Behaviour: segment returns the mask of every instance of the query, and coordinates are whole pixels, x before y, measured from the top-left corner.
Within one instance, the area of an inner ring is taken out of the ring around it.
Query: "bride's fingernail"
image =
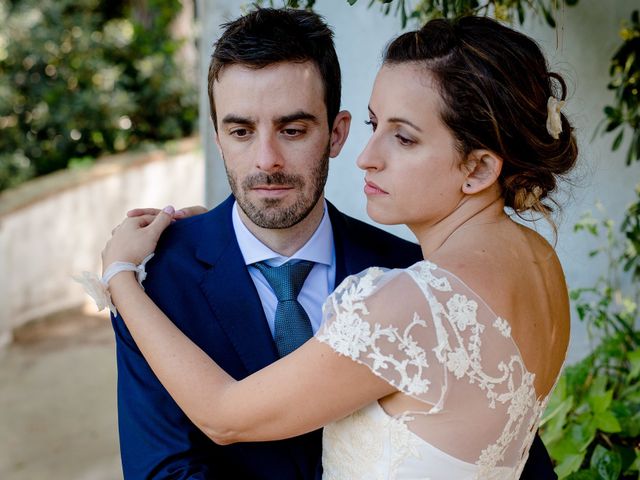
[[[178,210],[174,212],[174,217],[184,217],[186,213],[184,210]]]
[[[163,211],[168,214],[171,215],[174,213],[174,207],[170,205],[164,208]]]

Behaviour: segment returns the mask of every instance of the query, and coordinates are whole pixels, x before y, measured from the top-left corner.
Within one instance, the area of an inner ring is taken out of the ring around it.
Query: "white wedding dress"
[[[456,276],[427,261],[421,261],[407,269],[386,271],[375,267],[345,279],[323,306],[325,321],[316,338],[332,347],[337,352],[365,365],[404,394],[420,401],[421,408],[391,416],[376,402],[324,428],[323,445],[323,480],[408,480],[517,479],[520,475],[546,403],[546,398],[538,399],[533,385],[534,374],[527,370],[516,344],[511,337],[509,323],[495,314],[487,304]]]

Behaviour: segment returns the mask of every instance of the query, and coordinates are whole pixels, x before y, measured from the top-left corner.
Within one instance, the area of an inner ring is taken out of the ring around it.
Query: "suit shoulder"
[[[347,252],[353,257],[351,261],[355,265],[362,265],[369,266],[374,265],[392,268],[402,268],[407,267],[422,259],[422,253],[419,245],[400,238],[379,228],[341,213],[334,209],[332,217],[334,232],[334,238],[344,245],[349,245]]]
[[[185,242],[194,237],[196,233],[201,227],[203,222],[202,218],[204,214],[182,220],[178,220],[170,225],[163,233],[158,244],[158,249],[166,249]]]
[[[404,239],[385,231],[380,228],[344,214],[341,214],[351,234],[355,233],[359,237],[367,239],[380,245],[385,245],[391,248],[407,248],[410,250],[419,250],[419,245]]]
[[[176,221],[165,230],[161,236],[156,247],[155,256],[149,264],[150,268],[163,269],[170,266],[172,270],[182,270],[187,269],[197,261],[198,253],[205,245],[211,249],[215,249],[224,244],[232,233],[230,210],[220,206],[203,214]]]
[[[222,231],[227,229],[231,224],[231,217],[230,213],[224,204],[202,214],[185,219],[177,220],[164,231],[158,244],[158,249],[161,250],[171,248],[176,248],[193,246],[203,235],[207,235],[212,231]]]

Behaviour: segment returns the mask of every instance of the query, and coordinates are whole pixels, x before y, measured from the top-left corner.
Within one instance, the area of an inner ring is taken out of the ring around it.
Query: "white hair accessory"
[[[108,284],[111,279],[117,274],[124,271],[131,271],[135,272],[136,278],[142,289],[142,282],[146,279],[147,273],[145,268],[146,264],[154,256],[153,252],[143,260],[139,266],[129,262],[114,262],[107,267],[102,278],[94,273],[84,271],[80,276],[75,276],[72,278],[82,285],[88,295],[95,301],[98,311],[102,311],[104,308],[108,308],[114,316],[117,315],[117,310],[112,302]]]
[[[546,123],[546,127],[549,134],[555,139],[559,139],[559,135],[562,131],[562,124],[561,117],[560,113],[562,108],[565,104],[565,101],[561,101],[553,96],[549,96],[547,104],[547,110],[548,114]]]

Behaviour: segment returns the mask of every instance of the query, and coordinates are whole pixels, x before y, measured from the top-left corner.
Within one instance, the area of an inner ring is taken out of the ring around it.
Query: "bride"
[[[343,281],[323,306],[324,324],[315,336],[300,348],[242,381],[235,381],[195,345],[148,298],[131,271],[120,272],[108,282],[112,299],[149,364],[180,407],[206,435],[219,444],[284,439],[323,427],[324,479],[424,479],[518,479],[542,414],[565,357],[569,335],[569,305],[563,272],[554,250],[537,232],[512,220],[503,210],[508,206],[519,215],[529,211],[550,219],[549,193],[554,190],[558,176],[567,173],[576,161],[577,149],[571,126],[560,110],[567,90],[561,77],[548,71],[543,55],[531,39],[489,19],[470,17],[455,21],[433,20],[417,31],[405,33],[388,45],[369,103],[370,140],[356,163],[364,170],[368,215],[380,224],[406,224],[419,240],[425,259],[408,268],[386,271],[374,267]],[[127,218],[117,229],[102,254],[105,268],[117,261],[139,264],[154,249],[161,232],[171,223],[171,215],[164,213]]]

